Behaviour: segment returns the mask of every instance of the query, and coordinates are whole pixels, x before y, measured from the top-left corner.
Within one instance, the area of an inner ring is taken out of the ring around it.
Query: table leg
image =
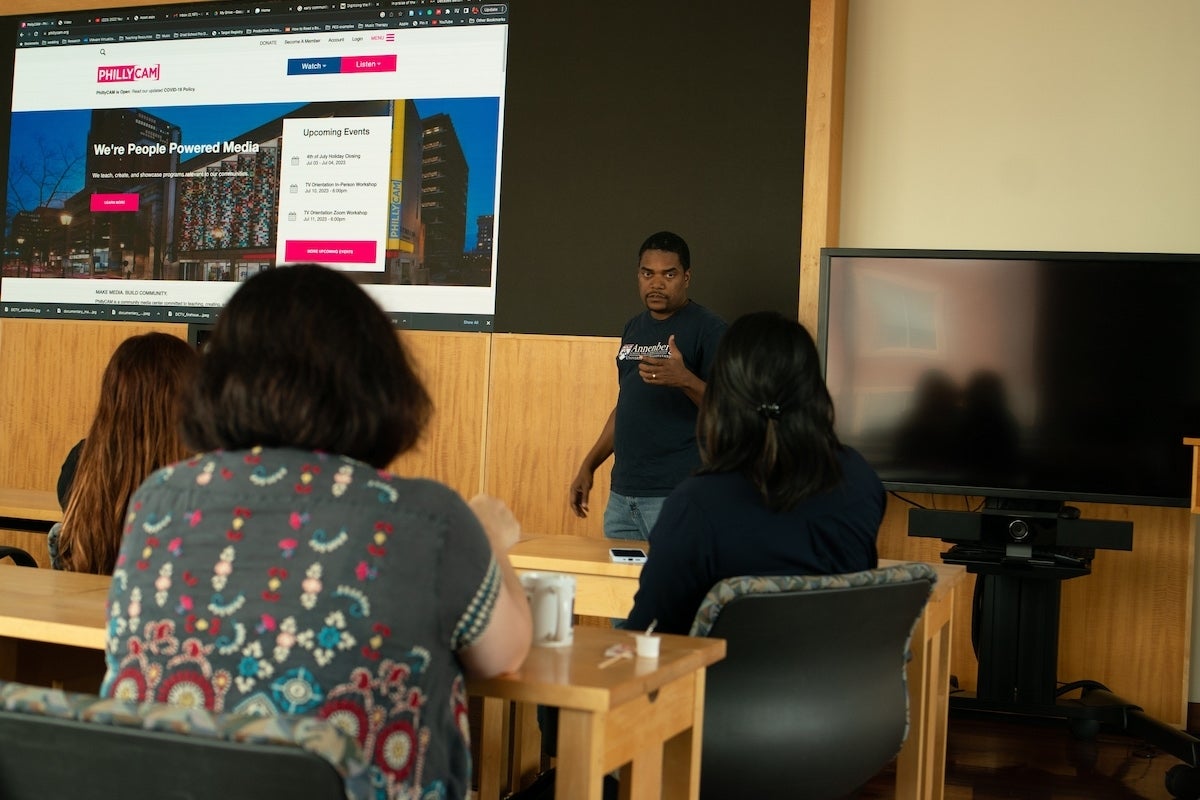
[[[692,706],[692,726],[667,740],[663,750],[663,782],[662,797],[666,800],[698,800],[699,794],[706,671],[700,668],[694,675]]]
[[[914,628],[911,642],[912,658],[907,669],[910,722],[909,734],[897,758],[896,779],[896,800],[942,800],[944,792],[946,737],[948,722],[950,666],[950,638],[954,599],[954,592],[947,592],[936,601],[931,598]]]
[[[13,639],[6,637],[0,637],[0,680],[17,681],[18,659],[18,643]]]
[[[932,800],[943,800],[945,789],[946,759],[950,686],[951,634],[955,598],[953,592],[949,592],[943,603],[939,604],[938,631],[931,648],[930,656],[934,665],[930,673],[933,683],[928,692],[930,712],[926,767],[924,772],[926,780],[924,796]]]
[[[555,797],[576,800],[602,800],[602,790],[604,770],[604,736],[606,717],[604,713],[563,708],[559,713],[559,727],[556,766]]]
[[[482,703],[480,735],[479,796],[481,800],[498,800],[501,796],[501,787],[507,760],[507,752],[505,731],[509,710],[509,702],[500,698],[484,697]]]
[[[514,792],[529,785],[539,772],[541,764],[541,735],[537,719],[537,706],[529,703],[515,703],[512,734],[512,760],[510,790]]]
[[[663,746],[660,742],[640,750],[631,762],[623,766],[620,773],[620,800],[656,800],[663,796],[664,788]]]

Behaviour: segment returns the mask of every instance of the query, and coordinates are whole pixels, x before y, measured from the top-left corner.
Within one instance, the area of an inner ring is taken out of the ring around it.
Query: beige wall
[[[850,247],[972,248],[1169,252],[1200,252],[1200,30],[1200,4],[1192,0],[1005,0],[849,0],[839,245]],[[1148,626],[1173,615],[1197,643],[1192,592],[1167,591],[1176,557],[1165,557],[1151,570],[1145,561],[1165,541],[1190,564],[1195,555],[1193,522],[1184,515],[1128,509],[1135,520],[1135,550],[1133,554],[1105,553],[1092,577],[1064,585],[1064,611],[1087,608],[1086,596],[1110,580],[1102,571],[1143,572],[1152,586],[1121,601],[1143,610]],[[1064,680],[1091,677],[1096,662],[1060,661]],[[1109,641],[1102,622],[1091,632],[1116,649],[1130,648],[1130,642]],[[1200,669],[1189,680],[1189,699],[1200,702]],[[1130,582],[1122,579],[1108,588],[1120,592]]]
[[[1190,0],[1008,0],[849,0],[840,245],[852,247],[938,247],[1176,252],[1200,252],[1200,3]]]

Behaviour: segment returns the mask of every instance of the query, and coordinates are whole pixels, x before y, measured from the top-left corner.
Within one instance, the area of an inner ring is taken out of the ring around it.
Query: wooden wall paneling
[[[478,493],[482,486],[484,433],[487,414],[487,398],[491,343],[490,334],[422,331],[403,331],[399,335],[416,363],[416,367],[433,401],[434,414],[417,448],[392,462],[391,468],[399,475],[432,478],[450,486],[467,499]]]
[[[1188,509],[1086,504],[1077,504],[1083,518],[1133,520],[1133,551],[1097,551],[1091,575],[1063,583],[1062,619],[1067,622],[1060,633],[1059,680],[1096,679],[1163,722],[1182,727],[1186,722],[1192,623],[1192,571],[1194,546]]]
[[[103,371],[116,347],[127,337],[157,330],[187,339],[186,324],[22,319],[8,318],[0,320],[0,484],[8,488],[54,490],[63,460],[70,448],[85,434],[96,408]]]
[[[70,447],[87,432],[98,399],[101,375],[113,351],[125,338],[157,329],[187,339],[186,324],[4,319],[0,321],[0,463],[0,484],[10,488],[54,490],[62,461]],[[490,343],[488,334],[410,331],[401,334],[434,401],[435,411],[425,436],[415,449],[392,465],[402,474],[436,478],[470,498],[482,485],[482,453]]]
[[[614,359],[619,345],[618,338],[494,334],[490,410],[486,448],[486,491],[508,501],[526,532],[602,537],[602,515],[608,497],[611,459],[596,472],[587,520],[577,519],[568,506],[568,488],[587,450],[595,441],[617,399],[617,376]]]
[[[820,248],[838,245],[841,195],[842,142],[848,13],[848,0],[812,0],[810,14],[808,77],[805,126],[806,134],[801,228],[799,304],[798,318],[815,336],[818,320]]]
[[[1184,445],[1192,448],[1192,475],[1191,498],[1191,513],[1196,514],[1200,514],[1200,438],[1186,437],[1183,441]]]

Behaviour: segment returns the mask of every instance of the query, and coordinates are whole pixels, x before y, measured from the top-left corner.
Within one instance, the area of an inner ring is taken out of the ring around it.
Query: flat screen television
[[[818,341],[841,440],[862,452],[891,491],[949,493],[1035,505],[1073,501],[1184,507],[1190,503],[1191,451],[1181,440],[1200,433],[1200,255],[1119,253],[842,249],[822,250]]]
[[[238,283],[259,271],[290,262],[315,261],[346,271],[365,286],[400,327],[490,331],[495,309],[496,261],[509,4],[414,0],[297,3],[292,0],[233,1],[0,16],[0,176],[5,186],[0,314],[7,316],[210,323]]]

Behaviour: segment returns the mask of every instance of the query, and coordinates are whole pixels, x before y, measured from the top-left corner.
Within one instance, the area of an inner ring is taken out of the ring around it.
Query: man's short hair
[[[684,271],[690,270],[690,253],[687,243],[681,236],[669,231],[660,231],[649,236],[640,247],[638,254],[639,259],[648,250],[657,250],[676,254]]]

